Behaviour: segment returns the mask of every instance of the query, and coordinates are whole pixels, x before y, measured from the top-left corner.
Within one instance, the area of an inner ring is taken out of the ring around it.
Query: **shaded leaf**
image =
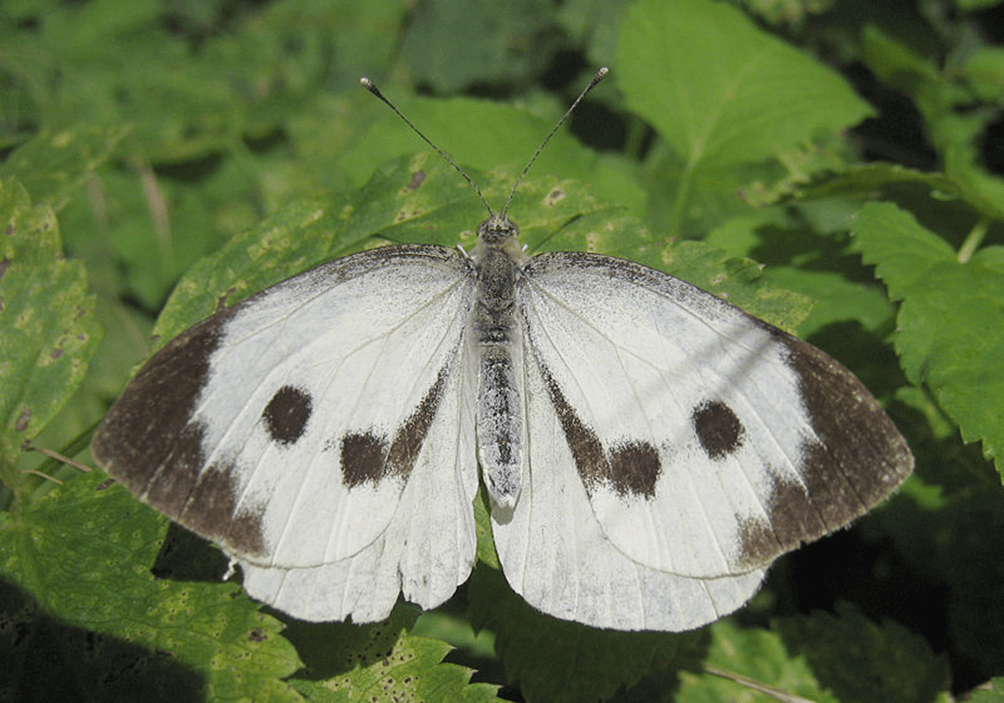
[[[258,611],[258,605],[244,597],[238,585],[153,579],[148,569],[156,557],[167,520],[139,502],[121,486],[111,485],[99,471],[74,479],[15,513],[0,513],[0,575],[22,593],[20,610],[14,615],[31,637],[23,640],[30,653],[41,635],[55,627],[52,618],[71,630],[61,631],[73,651],[76,639],[99,635],[93,655],[99,668],[110,667],[136,685],[147,669],[155,677],[177,668],[185,673],[183,686],[199,691],[208,699],[297,701],[298,697],[280,679],[293,673],[300,665],[292,645],[280,636],[280,623]],[[23,683],[26,677],[53,674],[30,670],[31,658],[20,656],[24,669],[8,672]],[[116,693],[111,681],[97,681],[87,694]],[[162,699],[172,690],[170,681],[163,681]],[[18,641],[7,644],[18,655]],[[125,657],[120,661],[109,661],[107,657]]]

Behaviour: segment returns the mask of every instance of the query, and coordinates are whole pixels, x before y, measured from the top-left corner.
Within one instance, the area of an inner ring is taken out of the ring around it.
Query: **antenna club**
[[[538,157],[545,147],[588,93],[608,74],[609,70],[606,66],[600,68],[588,84],[574,101],[543,141],[524,168],[514,184],[506,201],[501,211],[501,217],[506,218],[509,207],[519,186]]]

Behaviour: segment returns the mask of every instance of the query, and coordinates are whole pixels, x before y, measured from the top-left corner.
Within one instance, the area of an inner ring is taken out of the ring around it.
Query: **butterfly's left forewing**
[[[471,503],[477,486],[469,369],[464,366],[468,315],[474,293],[468,263],[460,253],[440,247],[403,246],[376,250],[341,259],[294,277],[200,323],[158,352],[130,384],[97,432],[92,447],[96,459],[132,491],[176,521],[217,542],[244,566],[248,593],[303,619],[368,621],[386,616],[402,588],[408,598],[430,608],[446,599],[467,576],[473,562],[475,542]]]

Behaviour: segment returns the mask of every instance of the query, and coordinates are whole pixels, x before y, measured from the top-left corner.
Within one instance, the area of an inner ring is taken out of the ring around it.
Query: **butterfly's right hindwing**
[[[391,608],[400,589],[427,608],[443,601],[467,576],[475,554],[471,502],[477,488],[473,423],[469,370],[463,366],[473,286],[466,259],[456,251],[438,247],[404,246],[380,249],[340,259],[284,281],[196,325],[156,354],[126,389],[97,432],[92,447],[96,460],[133,492],[172,519],[217,542],[244,565],[250,594],[307,620],[379,619]],[[442,478],[433,486],[428,477],[433,467]],[[305,598],[322,590],[328,601]]]

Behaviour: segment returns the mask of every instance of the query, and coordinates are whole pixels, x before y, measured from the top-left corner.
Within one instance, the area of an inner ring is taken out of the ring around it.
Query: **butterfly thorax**
[[[518,228],[503,216],[493,215],[479,227],[479,244],[471,254],[477,274],[477,293],[472,324],[479,359],[478,382],[477,429],[480,462],[488,491],[494,502],[501,507],[512,507],[519,495],[523,415],[515,369],[513,340],[520,338],[514,331],[518,321],[514,315],[516,285],[520,269],[527,257],[517,240]]]

